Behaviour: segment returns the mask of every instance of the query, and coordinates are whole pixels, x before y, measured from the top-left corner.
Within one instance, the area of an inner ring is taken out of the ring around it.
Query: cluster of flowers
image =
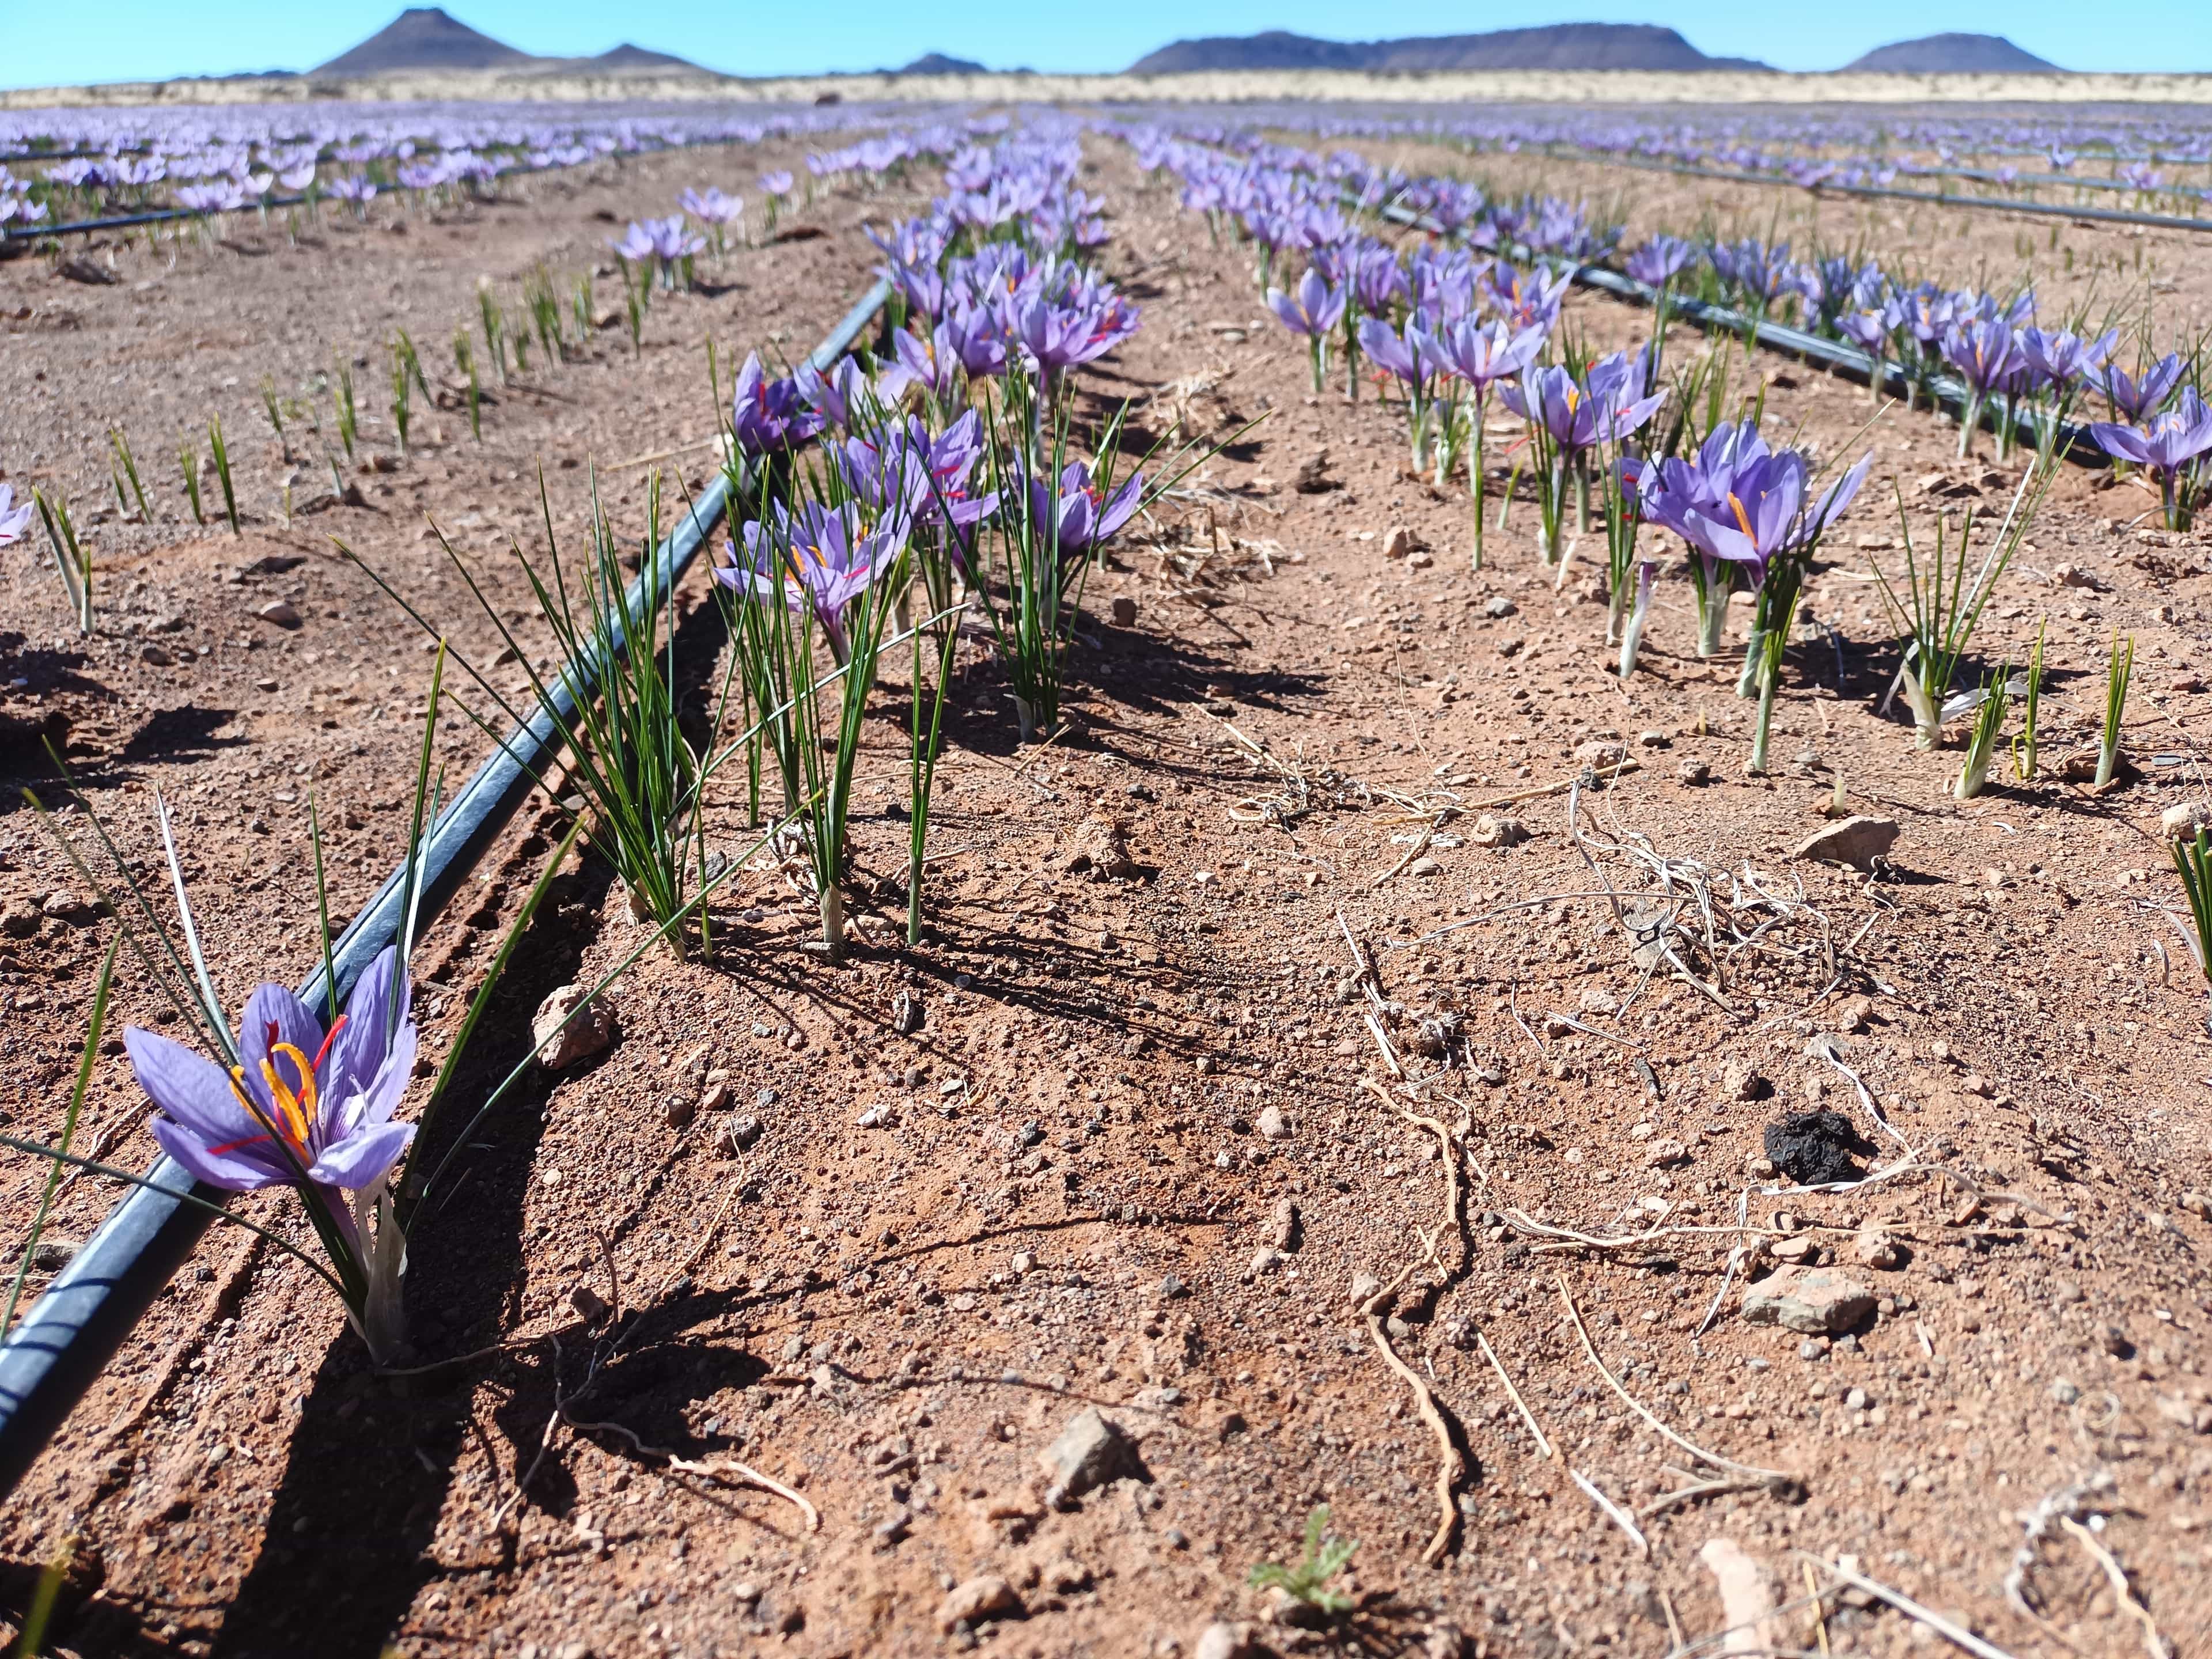
[[[331,104],[240,106],[216,110],[75,109],[36,112],[0,119],[0,151],[26,169],[41,149],[76,152],[22,174],[0,161],[0,226],[169,204],[205,216],[241,210],[276,200],[325,196],[362,208],[384,190],[424,193],[486,191],[507,173],[565,169],[610,156],[672,148],[803,137],[879,122],[881,116],[855,106],[788,112],[767,120],[734,121],[724,114],[674,115],[659,107],[599,106],[584,117],[552,123],[534,106],[454,103],[360,106]],[[948,141],[896,133],[840,153],[834,173],[861,167],[878,176],[918,156],[950,149]]]
[[[831,478],[817,500],[770,505],[769,518],[744,525],[720,577],[726,585],[767,592],[781,581],[792,603],[810,605],[833,640],[841,639],[844,609],[923,532],[963,570],[972,565],[973,529],[1006,506],[1056,526],[1062,556],[1082,557],[1127,522],[1142,493],[1141,472],[1103,498],[1081,462],[1069,462],[1057,479],[1033,476],[1026,443],[1007,448],[1013,493],[981,488],[976,478],[987,434],[974,399],[976,384],[1019,371],[1034,383],[1023,402],[1042,407],[1067,371],[1103,356],[1135,333],[1139,310],[1072,251],[1105,240],[1099,206],[1073,185],[1080,155],[1071,139],[963,148],[945,166],[946,191],[929,213],[875,236],[905,316],[872,377],[851,358],[826,375],[805,365],[791,377],[769,380],[756,355],[738,378],[731,424],[739,452],[755,458],[777,458],[823,437]],[[811,556],[780,579],[766,550],[794,544]]]
[[[2055,328],[2039,325],[2033,291],[2003,301],[1990,293],[1899,281],[1875,264],[1832,257],[1793,260],[1787,243],[1771,247],[1750,240],[1706,247],[1705,260],[1723,292],[1765,315],[1786,301],[1796,303],[1806,328],[1854,343],[1880,363],[1895,363],[1916,390],[1940,374],[1954,374],[1970,393],[1961,418],[1960,452],[1966,453],[1985,407],[1996,410],[2000,456],[2008,450],[2024,413],[2033,410],[2046,441],[2085,397],[2103,402],[2112,419],[2089,428],[2094,439],[2117,459],[2155,469],[2165,477],[2169,519],[2185,514],[2191,494],[2184,474],[2212,447],[2212,430],[2191,363],[2174,353],[2152,361],[2140,349],[2132,372],[2114,360],[2122,341],[2117,328],[2094,333],[2077,317]],[[1660,236],[1633,252],[1625,265],[1629,274],[1657,288],[1673,279],[1693,255],[1687,243]]]
[[[1650,523],[1681,538],[1700,616],[1700,653],[1716,653],[1729,594],[1741,582],[1758,599],[1743,685],[1762,699],[1753,761],[1761,765],[1780,658],[1809,556],[1863,484],[1871,455],[1819,492],[1812,458],[1797,449],[1772,449],[1751,422],[1717,422],[1698,439],[1686,392],[1679,417],[1655,444],[1643,436],[1671,394],[1656,389],[1659,346],[1584,360],[1556,328],[1575,264],[1608,246],[1612,239],[1565,202],[1489,204],[1459,184],[1374,176],[1352,156],[1317,157],[1272,146],[1230,165],[1218,149],[1152,131],[1131,136],[1140,163],[1182,176],[1186,204],[1211,216],[1242,200],[1229,224],[1261,243],[1263,274],[1275,252],[1256,227],[1291,226],[1306,267],[1292,289],[1269,288],[1268,302],[1285,327],[1310,340],[1318,392],[1328,339],[1338,330],[1405,398],[1417,468],[1433,458],[1440,488],[1464,452],[1474,510],[1474,562],[1480,563],[1486,469],[1481,447],[1490,388],[1525,424],[1547,560],[1557,562],[1571,488],[1588,530],[1592,480],[1604,495],[1612,623],[1623,677],[1633,672],[1659,560],[1638,549],[1638,531]],[[1448,204],[1457,234],[1399,251],[1363,228],[1362,203]],[[1694,255],[1689,243],[1662,240],[1636,251],[1629,267],[1656,285],[1670,284]],[[1522,247],[1533,231],[1564,258],[1523,270],[1496,255],[1501,246]],[[1721,256],[1733,271],[1765,273],[1777,263],[1765,250],[1727,249]]]

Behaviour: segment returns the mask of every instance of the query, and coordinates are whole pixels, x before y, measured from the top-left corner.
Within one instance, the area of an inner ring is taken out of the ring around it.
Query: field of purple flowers
[[[2,396],[35,418],[0,434],[0,764],[22,802],[0,826],[6,1249],[0,1607],[27,1652],[836,1652],[1741,1651],[2051,1653],[2165,1640],[2201,1612],[2200,1182],[2212,895],[2204,744],[2206,361],[2177,228],[2114,247],[1946,204],[1945,235],[1882,243],[1812,187],[1917,180],[2192,214],[2212,128],[2183,117],[1580,120],[1310,111],[725,113],[408,106],[17,114],[0,126]],[[196,1228],[127,1311],[83,1316],[152,1203]],[[449,876],[434,848],[502,764],[516,801]],[[1623,160],[1784,179],[1641,193]],[[216,340],[211,303],[259,281],[288,299]],[[83,1397],[42,1419],[46,1367],[82,1343]]]

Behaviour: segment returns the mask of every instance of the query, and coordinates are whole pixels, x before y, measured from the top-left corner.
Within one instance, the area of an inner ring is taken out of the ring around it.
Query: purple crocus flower
[[[357,216],[365,214],[367,205],[378,194],[378,186],[363,174],[351,173],[332,179],[329,187],[330,193],[334,198],[351,204]]]
[[[925,459],[930,489],[920,515],[926,521],[942,520],[962,530],[975,524],[995,510],[1000,498],[996,493],[973,494],[970,485],[984,450],[982,423],[977,412],[971,409],[933,438],[918,420],[908,420],[908,437],[916,452]]]
[[[1076,461],[1064,465],[1055,490],[1048,478],[1030,476],[1022,480],[1031,525],[1056,526],[1058,551],[1064,556],[1081,556],[1108,540],[1121,528],[1140,507],[1144,475],[1137,471],[1109,495],[1103,495],[1089,468]]]
[[[737,378],[733,396],[732,425],[738,448],[746,454],[763,455],[793,448],[822,429],[822,416],[804,406],[796,383],[790,378],[767,380],[757,352],[749,355]]]
[[[2013,329],[2002,320],[1984,319],[1964,325],[1955,324],[1945,331],[1942,341],[1942,354],[1976,392],[1984,395],[2002,389],[2008,376],[2019,367],[2020,362]]]
[[[1834,320],[1838,332],[1879,361],[1885,354],[1891,336],[1901,318],[1888,308],[1845,311]]]
[[[1492,384],[1517,378],[1542,348],[1546,334],[1539,328],[1528,328],[1514,332],[1502,318],[1483,325],[1465,319],[1444,330],[1437,337],[1437,362],[1442,368],[1468,383],[1474,389],[1478,408]]]
[[[1006,340],[992,313],[983,307],[956,308],[943,324],[963,369],[971,378],[994,377],[1005,372],[1006,362]]]
[[[1686,240],[1662,234],[1656,235],[1631,254],[1624,267],[1631,277],[1656,289],[1672,280],[1695,255],[1695,247]]]
[[[680,214],[662,219],[646,221],[646,228],[652,242],[652,252],[666,265],[672,265],[678,261],[694,257],[706,247],[706,239],[691,232]]]
[[[34,510],[33,504],[27,501],[19,506],[13,505],[12,486],[0,482],[0,547],[10,544],[20,538],[27,527]]]
[[[2154,416],[2143,429],[2100,422],[2089,425],[2090,436],[2108,454],[2159,471],[2168,527],[2181,527],[2178,488],[2181,472],[2212,447],[2212,414],[2194,387],[2185,387],[2174,407]]]
[[[793,384],[799,398],[821,416],[823,425],[851,428],[856,411],[866,419],[878,400],[858,361],[850,356],[840,359],[826,376],[810,361],[802,362],[793,376]]]
[[[2107,363],[2094,378],[2094,383],[2105,392],[2117,413],[2129,422],[2140,424],[2161,406],[2179,380],[2185,366],[2179,355],[2169,355],[2142,373],[2139,380],[2131,377],[2115,364]]]
[[[1582,452],[1601,441],[1617,441],[1638,429],[1665,401],[1665,392],[1645,398],[1643,392],[1645,373],[1642,356],[1615,353],[1590,365],[1584,386],[1564,367],[1527,368],[1517,383],[1505,382],[1499,395],[1510,410],[1540,428],[1567,454]]]
[[[919,386],[927,395],[943,403],[957,395],[962,366],[949,325],[940,323],[925,337],[902,328],[893,332],[893,360],[881,368],[878,383],[884,398],[894,402],[902,398],[909,389]]]
[[[353,1216],[336,1192],[377,1190],[412,1141],[416,1126],[390,1121],[411,1076],[417,1047],[407,976],[393,947],[386,947],[357,982],[338,1021],[326,1033],[314,1012],[283,987],[264,983],[254,991],[245,1007],[236,1045],[240,1065],[232,1071],[159,1034],[127,1027],[124,1040],[137,1082],[159,1110],[149,1127],[163,1150],[201,1182],[233,1192],[284,1185],[314,1189],[339,1225],[354,1228]]]
[[[1362,319],[1358,327],[1358,344],[1369,361],[1401,380],[1417,399],[1423,394],[1434,374],[1439,354],[1433,341],[1412,318],[1406,323],[1402,335],[1380,317],[1369,316]]]
[[[1053,376],[1107,354],[1136,331],[1137,309],[1109,294],[1090,303],[1063,304],[1040,298],[1020,308],[1013,318],[1012,332],[1032,363],[1042,372]]]
[[[690,189],[684,190],[678,198],[678,204],[684,212],[705,223],[725,226],[739,219],[743,210],[743,199],[727,195],[718,188],[710,187],[703,192]]]
[[[2185,387],[2175,407],[2154,416],[2143,430],[2114,423],[2095,422],[2089,427],[2090,434],[2108,454],[2163,471],[2175,468],[2212,449],[2212,415],[2193,387]]]
[[[1267,301],[1272,310],[1291,332],[1315,338],[1327,335],[1342,319],[1348,296],[1343,286],[1331,287],[1316,270],[1310,267],[1302,276],[1294,296],[1272,288],[1267,291]]]
[[[841,664],[848,654],[842,620],[848,608],[892,563],[907,544],[911,521],[898,514],[872,521],[861,502],[850,501],[834,507],[810,500],[793,513],[780,501],[770,502],[767,520],[747,521],[740,529],[744,551],[740,561],[734,544],[729,544],[730,562],[718,563],[713,574],[716,582],[756,599],[780,598],[791,611],[810,609]]]
[[[2028,328],[2019,332],[2017,344],[2027,364],[2046,386],[2063,391],[2094,375],[2118,343],[2118,330],[2110,331],[2095,341],[2085,341],[2069,331]]]
[[[633,264],[648,262],[655,256],[656,249],[653,231],[644,223],[630,222],[623,238],[608,240],[608,245],[618,258]]]
[[[789,194],[794,184],[793,173],[786,170],[775,170],[761,173],[759,180],[761,187],[764,193],[772,198],[781,198]]]

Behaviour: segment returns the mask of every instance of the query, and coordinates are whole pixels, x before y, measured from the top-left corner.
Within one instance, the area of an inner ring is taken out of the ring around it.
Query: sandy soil
[[[1826,452],[1872,444],[1877,480],[1835,538],[1792,654],[1778,772],[1743,774],[1748,707],[1693,653],[1686,587],[1663,587],[1643,672],[1607,672],[1602,607],[1585,559],[1557,580],[1537,562],[1531,501],[1488,544],[1489,569],[1466,569],[1465,501],[1402,471],[1402,422],[1372,398],[1308,396],[1304,356],[1262,315],[1246,260],[1099,151],[1116,275],[1147,307],[1140,334],[1086,381],[1221,435],[1262,415],[1094,586],[1070,733],[1016,749],[1001,679],[968,659],[951,720],[931,938],[896,948],[904,789],[895,683],[859,796],[872,940],[848,969],[806,951],[807,912],[766,874],[733,893],[720,961],[634,969],[616,995],[615,1045],[496,1113],[410,1275],[424,1363],[508,1344],[412,1379],[377,1379],[314,1284],[250,1239],[218,1235],[178,1279],[0,1524],[10,1608],[65,1546],[74,1651],[293,1654],[1194,1653],[1212,1620],[1266,1620],[1255,1561],[1287,1559],[1310,1504],[1359,1541],[1356,1613],[1330,1632],[1267,1624],[1272,1650],[1544,1656],[1709,1637],[1726,1624],[1709,1551],[1731,1540],[1789,1609],[1766,1638],[1777,1650],[1919,1651],[1934,1632],[1881,1607],[1827,1602],[1815,1630],[1801,1557],[1856,1557],[1862,1571],[2021,1656],[2141,1651],[2142,1633],[2083,1546],[2053,1525],[2027,1581],[2049,1626],[2008,1607],[2001,1586],[2023,1539],[2020,1512],[2108,1474],[2099,1537],[2185,1652],[2207,1628],[2205,988],[2146,907],[2176,898],[2156,835],[2162,808],[2203,791],[2209,540],[2132,529],[2150,501],[2081,473],[2062,486],[2004,583],[1982,647],[1992,662],[2050,620],[2046,753],[2093,731],[2114,629],[2139,642],[2131,741],[2181,759],[2106,794],[2047,781],[1960,805],[1899,718],[1877,711],[1893,663],[1868,559],[1892,557],[1893,474],[1917,536],[1937,514],[2006,498],[2018,468],[1953,458],[1954,434],[1893,410],[1863,439],[1863,394],[1762,359],[1771,419]],[[102,527],[112,580],[169,633],[65,634],[50,579],[14,568],[12,613],[40,617],[1,667],[28,725],[65,714],[93,799],[143,852],[144,790],[156,782],[199,818],[191,853],[226,989],[292,978],[312,954],[295,803],[307,775],[363,824],[344,850],[355,897],[386,861],[422,659],[346,568],[305,535]],[[588,256],[603,201],[625,214],[703,173],[688,159],[496,212],[418,269],[438,232],[238,256],[188,252],[160,278],[176,309],[0,266],[0,302],[30,307],[37,349],[10,352],[6,406],[40,410],[43,465],[95,482],[107,422],[182,418],[179,361],[250,430],[252,385],[269,368],[307,374],[398,319],[437,340],[470,310],[475,274]],[[375,510],[332,509],[340,532],[428,583],[400,509],[526,523],[533,460],[674,445],[708,428],[703,365],[693,343],[714,332],[804,343],[861,282],[865,250],[841,200],[828,239],[739,257],[749,288],[659,309],[643,375],[603,333],[600,357],[508,401],[484,459],[447,414]],[[50,1129],[82,1019],[98,929],[56,915],[1,962],[8,1111]],[[487,1076],[526,1048],[527,1012],[635,936],[586,861],[564,879],[475,1062]],[[1663,969],[1644,981],[1607,895],[1652,884],[1638,848],[1707,871],[1754,944],[1676,940],[1711,993]],[[423,1005],[437,1043],[547,844],[529,823],[425,946]],[[1916,1167],[1837,1194],[1767,1196],[1763,1132],[1817,1102]],[[1872,1304],[1832,1334],[1801,1335],[1743,1317],[1784,1257],[1833,1267]],[[1134,1441],[1142,1469],[1050,1507],[1040,1455],[1087,1407]],[[1851,809],[1897,819],[1893,862],[1877,877],[1804,860],[1838,786]],[[307,620],[295,635],[241,617],[228,573],[265,549],[312,562],[246,592],[291,593]],[[1435,1566],[1438,1452],[1389,1346],[1449,1412],[1466,1474]],[[70,882],[21,812],[1,833],[7,894],[27,901]],[[93,1120],[145,1152],[119,1060],[103,1063]],[[1640,313],[1588,295],[1570,311],[1594,343],[1624,343]],[[1566,785],[1608,757],[1636,763],[1582,796],[1573,835]],[[1586,1497],[1569,1467],[1638,1518],[1647,1550]],[[190,667],[149,671],[143,645],[206,643]],[[994,1578],[1006,1616],[945,1628]],[[741,1459],[820,1513],[726,1477]],[[1484,846],[1478,822],[1510,817],[1529,833]],[[80,1188],[63,1220],[80,1231],[105,1200]],[[1328,491],[1291,488],[1324,447]],[[586,1327],[579,1286],[623,1316]]]

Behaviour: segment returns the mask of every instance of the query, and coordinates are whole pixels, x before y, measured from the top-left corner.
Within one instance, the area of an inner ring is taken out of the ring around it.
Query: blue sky
[[[447,9],[465,22],[525,50],[548,55],[591,54],[627,40],[738,74],[796,73],[893,66],[933,49],[1003,67],[1069,70],[1121,68],[1154,46],[1186,35],[1248,33],[1271,27],[1345,39],[1347,9],[1335,0],[1128,0],[1110,7],[979,0],[945,9],[867,0],[812,6],[733,4],[727,0],[642,0],[618,8],[599,0],[451,0]],[[1709,53],[1755,57],[1792,70],[1834,68],[1880,43],[1948,29],[2003,33],[2027,49],[2069,69],[2212,70],[2212,0],[2124,0],[2112,9],[2068,0],[1858,0],[1848,5],[1736,0],[1498,0],[1480,9],[1435,0],[1404,0],[1356,13],[1360,38],[1453,33],[1571,21],[1668,23]],[[45,0],[0,0],[0,85],[35,86],[309,66],[334,56],[389,21],[399,7],[390,0],[101,0],[67,6]]]

